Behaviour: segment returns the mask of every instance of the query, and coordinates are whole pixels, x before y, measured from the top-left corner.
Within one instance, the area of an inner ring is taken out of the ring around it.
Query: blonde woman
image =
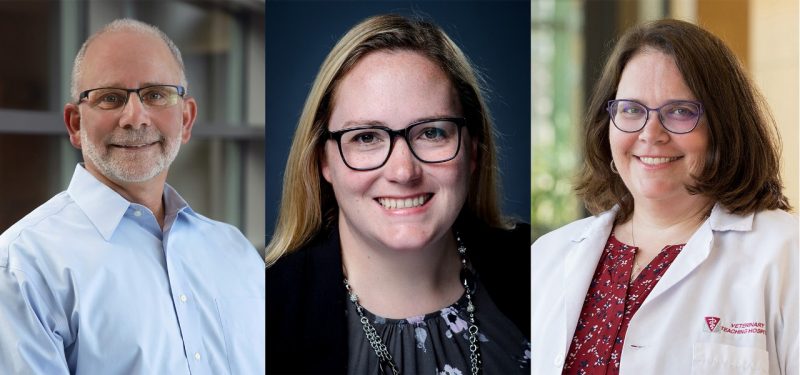
[[[462,52],[442,30],[429,22],[388,15],[369,18],[353,27],[335,46],[324,62],[309,95],[295,135],[286,168],[279,223],[267,250],[267,346],[268,373],[403,373],[407,374],[470,373],[529,373],[529,225],[510,223],[501,216],[496,197],[496,164],[491,122],[475,73]]]

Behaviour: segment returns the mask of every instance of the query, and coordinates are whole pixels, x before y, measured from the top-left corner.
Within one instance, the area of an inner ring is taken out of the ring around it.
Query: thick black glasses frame
[[[336,141],[342,160],[348,168],[358,171],[368,171],[378,169],[384,166],[393,152],[396,137],[402,136],[415,158],[422,162],[431,164],[447,162],[455,158],[459,154],[461,143],[461,129],[466,126],[466,119],[455,117],[445,117],[441,118],[426,119],[409,124],[405,129],[395,130],[382,126],[364,126],[336,131],[332,132],[325,129],[325,133],[328,138]],[[411,129],[416,126],[437,121],[447,121],[455,123],[457,126],[458,141],[457,148],[452,157],[443,160],[429,161],[420,158],[416,153],[408,138]],[[341,142],[341,137],[348,132],[366,129],[373,129],[386,131],[390,136],[390,146],[386,157],[382,163],[375,167],[367,168],[355,168],[348,163],[343,153]]]
[[[677,100],[671,101],[657,108],[651,108],[635,100],[625,99],[608,100],[606,109],[614,126],[619,130],[626,133],[635,133],[641,131],[646,125],[649,120],[649,115],[651,111],[656,111],[658,114],[661,126],[670,133],[677,134],[685,134],[689,133],[695,129],[699,123],[700,117],[702,117],[704,110],[702,103],[697,101],[687,100]],[[663,117],[660,110],[665,107],[676,103],[690,103],[698,106],[699,111],[694,126],[686,132],[676,132],[666,127]],[[645,115],[645,120],[640,128],[630,131],[621,129],[616,123],[614,119],[614,114],[612,111],[612,107],[615,103],[619,103],[622,102],[630,102],[635,103],[645,108],[647,111]]]
[[[162,85],[151,85],[139,88],[134,89],[111,87],[106,87],[96,88],[84,91],[79,94],[79,98],[76,104],[82,103],[88,96],[90,92],[98,90],[107,90],[111,89],[116,90],[121,90],[126,92],[126,97],[125,102],[123,106],[129,101],[130,93],[136,93],[142,103],[144,103],[141,97],[140,92],[147,89],[154,87],[174,87],[181,98],[185,97],[186,91],[185,87],[178,85],[170,85],[164,84]]]

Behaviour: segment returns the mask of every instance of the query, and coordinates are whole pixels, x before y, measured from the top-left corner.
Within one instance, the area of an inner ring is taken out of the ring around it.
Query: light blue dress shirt
[[[164,188],[165,222],[163,232],[149,208],[128,201],[95,178],[79,164],[67,190],[57,195],[25,217],[0,236],[0,373],[7,374],[265,374],[265,316],[264,263],[249,241],[233,226],[211,220],[194,212],[169,184]]]

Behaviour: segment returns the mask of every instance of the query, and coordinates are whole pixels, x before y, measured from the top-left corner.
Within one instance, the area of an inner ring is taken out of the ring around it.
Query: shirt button
[[[555,356],[553,364],[558,367],[563,367],[564,363],[564,354],[562,353],[560,353]]]
[[[180,295],[180,301],[184,303],[187,302],[187,298],[188,299],[186,295],[185,294],[181,294],[183,295]]]
[[[133,214],[135,215],[133,216],[140,217],[142,214],[143,213],[139,210],[135,210]]]
[[[194,354],[194,358],[199,361],[201,358],[201,356],[199,352],[197,352]]]

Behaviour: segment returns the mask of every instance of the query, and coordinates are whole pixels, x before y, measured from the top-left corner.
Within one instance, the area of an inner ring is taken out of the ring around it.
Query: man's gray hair
[[[186,79],[184,65],[180,51],[171,39],[158,28],[149,24],[136,20],[124,18],[125,19],[118,19],[104,26],[103,28],[92,35],[83,43],[75,58],[72,71],[70,94],[73,100],[77,101],[79,93],[77,84],[82,72],[86,51],[93,40],[99,36],[109,32],[127,31],[140,33],[157,37],[163,41],[170,51],[178,64],[180,71],[180,84],[188,89],[188,83]]]

